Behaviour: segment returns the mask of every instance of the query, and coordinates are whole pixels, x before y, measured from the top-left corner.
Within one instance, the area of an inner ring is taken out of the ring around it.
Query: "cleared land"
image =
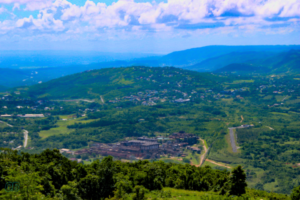
[[[71,116],[60,116],[61,119],[63,119],[63,120],[59,120],[55,125],[59,126],[58,127],[52,128],[48,130],[44,130],[39,132],[40,137],[44,138],[42,139],[55,135],[64,134],[68,134],[70,133],[75,129],[71,129],[67,128],[67,126],[72,125],[76,123],[88,123],[96,120],[83,120],[85,119],[84,117],[75,119],[71,118],[69,117]]]

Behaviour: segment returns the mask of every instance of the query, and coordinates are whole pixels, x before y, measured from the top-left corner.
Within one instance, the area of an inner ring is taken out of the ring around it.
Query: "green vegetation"
[[[262,191],[246,189],[246,176],[240,165],[231,172],[224,170],[214,170],[208,166],[199,168],[188,164],[183,165],[171,163],[142,161],[131,163],[126,163],[119,161],[113,161],[112,157],[106,157],[101,161],[97,160],[89,164],[83,165],[83,164],[71,161],[61,155],[58,150],[46,150],[39,154],[18,153],[9,149],[1,149],[0,156],[0,174],[1,178],[0,183],[0,199],[88,199],[92,200],[107,199],[123,199],[125,198],[134,200],[149,199],[172,199],[178,197],[181,199],[194,199],[199,196],[202,199],[257,199],[257,197],[269,199],[286,199],[289,197],[278,194],[270,194]],[[18,191],[9,192],[5,188],[6,182],[18,182],[20,187]],[[298,191],[296,188],[292,198],[296,196]]]
[[[241,164],[247,176],[248,187],[278,193],[291,194],[293,188],[299,185],[300,172],[299,147],[300,109],[299,98],[300,94],[299,75],[291,74],[268,76],[240,74],[242,75],[197,73],[169,67],[163,68],[137,67],[94,70],[68,76],[42,84],[23,89],[19,87],[20,94],[10,93],[0,102],[0,114],[12,114],[13,116],[0,119],[12,125],[18,129],[15,141],[21,144],[23,139],[22,128],[29,131],[29,147],[35,149],[22,149],[22,151],[32,153],[40,153],[46,149],[65,148],[73,150],[87,148],[92,142],[107,143],[115,143],[130,137],[162,135],[166,137],[175,132],[183,131],[197,135],[204,139],[209,150],[207,158],[220,164],[225,164],[234,168]],[[199,156],[187,151],[184,159],[162,157],[158,159],[170,163],[199,163]],[[230,141],[228,128],[239,126],[243,124],[255,125],[248,129],[236,129],[236,143],[239,148],[237,153],[233,153]],[[30,113],[45,113],[45,118],[21,118],[16,115]],[[82,158],[85,163],[91,163],[100,156],[92,154],[90,155],[78,155],[77,159]],[[209,163],[213,169],[220,169],[224,167]],[[16,148],[16,144],[8,146],[1,145],[1,147]],[[1,133],[1,137],[13,137]],[[52,101],[55,100],[75,100],[76,101]],[[100,95],[104,98],[103,103]],[[72,158],[76,156],[67,155]],[[64,120],[68,115],[69,119]]]

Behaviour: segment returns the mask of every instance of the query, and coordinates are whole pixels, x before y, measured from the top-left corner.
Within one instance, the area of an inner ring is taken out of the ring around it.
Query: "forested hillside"
[[[219,81],[224,80],[220,77],[209,74],[194,73],[190,71],[173,68],[129,67],[127,68],[110,68],[98,70],[90,70],[80,73],[64,77],[50,81],[49,82],[33,86],[28,89],[28,95],[35,97],[43,97],[55,99],[75,99],[77,98],[100,99],[100,94],[108,98],[117,97],[121,97],[141,91],[150,90],[158,90],[165,89],[170,90],[180,87],[187,89],[214,87],[219,87],[215,84]]]
[[[228,54],[227,54],[216,57],[211,58],[197,64],[190,66],[186,67],[186,69],[202,72],[209,71],[217,71],[229,65],[236,63],[255,63],[255,64],[259,63],[261,59],[265,59],[273,56],[277,54],[273,52],[233,52]]]
[[[101,161],[97,160],[90,164],[86,165],[69,160],[61,155],[58,150],[46,150],[39,154],[31,155],[27,153],[18,154],[17,151],[12,151],[8,149],[1,149],[0,158],[0,174],[1,178],[0,183],[0,199],[64,199],[84,199],[88,200],[111,199],[127,199],[140,200],[157,198],[164,199],[190,199],[189,195],[183,198],[179,195],[163,188],[165,187],[195,191],[201,191],[198,199],[227,199],[237,199],[225,197],[228,196],[242,196],[240,199],[260,198],[265,199],[288,199],[287,195],[271,194],[261,191],[248,189],[245,181],[246,175],[241,166],[239,166],[230,172],[225,170],[214,170],[207,166],[199,168],[194,166],[159,162],[140,161],[132,163],[126,163],[119,161],[113,161],[113,157],[106,157]],[[7,187],[7,183],[15,184],[13,188]],[[295,192],[294,194],[297,199],[300,195]],[[192,192],[190,196],[194,196]]]
[[[298,50],[289,50],[291,51],[281,53],[273,54],[272,56],[268,56],[266,55],[259,59],[245,60],[241,60],[237,59],[237,61],[230,64],[226,66],[216,70],[214,71],[219,73],[226,72],[237,72],[250,74],[255,73],[266,74],[264,75],[271,74],[282,74],[286,73],[290,74],[299,73],[300,69],[300,51]],[[218,66],[222,66],[221,64]]]

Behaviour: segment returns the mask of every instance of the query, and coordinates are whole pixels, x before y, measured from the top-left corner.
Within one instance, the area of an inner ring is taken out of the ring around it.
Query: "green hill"
[[[178,85],[184,85],[188,87],[192,85],[194,88],[201,87],[213,87],[217,81],[222,79],[220,77],[204,73],[197,73],[190,71],[168,67],[166,68],[134,67],[130,67],[126,68],[110,68],[98,70],[91,70],[67,76],[29,87],[28,92],[29,96],[44,97],[55,99],[74,99],[79,98],[100,99],[100,95],[108,98],[121,97],[135,93],[141,90],[145,90],[178,89]]]
[[[291,51],[284,53],[282,53],[276,57],[275,56],[273,62],[271,62],[272,71],[275,73],[296,73],[300,72],[300,51],[298,50],[291,50]]]

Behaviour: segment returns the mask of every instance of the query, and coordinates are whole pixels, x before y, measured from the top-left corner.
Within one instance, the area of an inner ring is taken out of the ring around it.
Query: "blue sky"
[[[300,0],[158,0],[154,1],[142,0],[33,0],[0,0],[0,50],[74,50],[112,52],[167,53],[179,50],[210,45],[255,45],[300,44]]]

